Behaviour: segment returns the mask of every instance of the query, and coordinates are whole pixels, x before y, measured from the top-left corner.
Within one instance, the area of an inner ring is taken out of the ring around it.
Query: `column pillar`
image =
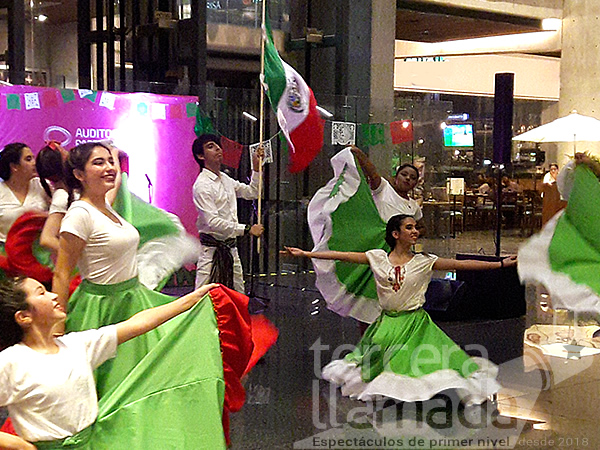
[[[370,118],[372,123],[381,123],[388,124],[394,120],[394,67],[396,24],[396,3],[388,0],[372,0],[371,20],[370,89]],[[388,175],[393,155],[393,145],[378,145],[376,149],[372,152],[371,159],[378,168]],[[388,126],[386,128],[387,142],[391,142]]]
[[[600,119],[600,91],[598,87],[598,81],[600,77],[600,34],[598,30],[600,23],[600,2],[596,0],[564,0],[562,32],[562,46],[560,84],[559,116],[568,115],[574,108],[579,113]],[[573,144],[560,144],[558,148],[557,161],[560,166],[564,165],[573,154]],[[600,157],[600,143],[577,143],[577,151],[589,151]]]

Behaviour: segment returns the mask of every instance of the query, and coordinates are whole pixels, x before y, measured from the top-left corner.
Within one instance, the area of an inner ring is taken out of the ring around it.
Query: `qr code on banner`
[[[271,141],[267,141],[263,142],[264,153],[263,164],[268,164],[273,162],[273,157]],[[256,151],[259,146],[259,143],[257,143],[249,146],[250,154],[251,159],[252,157]]]
[[[355,145],[356,127],[356,123],[344,122],[332,122],[332,145]]]

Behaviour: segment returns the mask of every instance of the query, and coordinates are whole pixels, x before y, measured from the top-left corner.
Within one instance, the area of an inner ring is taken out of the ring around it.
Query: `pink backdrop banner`
[[[111,139],[117,147],[127,152],[130,158],[130,189],[147,202],[151,198],[153,204],[179,216],[188,231],[195,234],[196,213],[192,199],[192,184],[200,171],[191,154],[191,146],[195,137],[194,130],[197,97],[172,96],[140,93],[116,93],[85,90],[65,90],[24,86],[1,86],[0,91],[0,147],[12,142],[25,142],[36,154],[50,139],[60,141],[65,148],[69,149],[83,142]]]

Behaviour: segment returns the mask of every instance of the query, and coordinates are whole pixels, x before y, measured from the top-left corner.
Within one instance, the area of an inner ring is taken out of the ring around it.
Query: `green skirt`
[[[98,368],[96,373],[99,402],[99,414],[89,441],[92,449],[145,449],[212,449],[225,448],[222,418],[225,385],[217,324],[211,300],[208,295],[189,311],[180,315],[151,331],[119,346],[116,358],[108,361]],[[66,326],[67,331],[80,331],[116,323],[127,319],[139,311],[170,302],[173,298],[148,289],[135,278],[121,283],[110,285],[97,285],[84,280],[69,300],[69,313]]]
[[[473,358],[468,355],[457,345],[435,324],[424,310],[421,308],[413,311],[384,311],[374,323],[370,325],[354,350],[343,359],[333,361],[323,369],[323,378],[342,387],[342,394],[367,401],[379,397],[388,397],[403,401],[421,401],[426,400],[447,389],[455,389],[466,403],[481,403],[498,390],[499,386],[495,379],[497,374],[497,367],[488,361],[481,358]]]

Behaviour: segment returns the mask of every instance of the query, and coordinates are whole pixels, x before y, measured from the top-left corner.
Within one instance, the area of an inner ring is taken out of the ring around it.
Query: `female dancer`
[[[600,312],[600,279],[597,275],[600,268],[600,232],[598,226],[600,198],[600,162],[587,154],[577,153],[572,161],[565,165],[559,174],[556,182],[563,198],[568,200],[566,208],[554,215],[545,225],[539,233],[531,237],[519,250],[519,275],[522,281],[528,281],[543,284],[551,295],[553,307],[577,311]]]
[[[117,357],[99,368],[96,373],[97,388],[100,400],[125,386],[140,392],[140,399],[128,406],[129,415],[121,415],[123,424],[130,429],[129,448],[224,448],[224,438],[221,424],[223,379],[219,338],[215,331],[216,326],[214,312],[210,304],[198,318],[182,328],[171,322],[121,346]],[[52,288],[58,295],[58,303],[66,310],[70,275],[76,264],[84,280],[69,300],[66,331],[77,331],[99,327],[125,320],[139,311],[170,302],[172,298],[144,287],[137,278],[136,252],[140,236],[135,228],[116,213],[106,201],[106,193],[114,187],[117,174],[113,157],[109,149],[100,143],[86,143],[72,149],[67,160],[67,183],[70,190],[79,189],[80,199],[72,203],[61,225],[57,263]],[[159,362],[170,369],[169,373],[155,376],[147,370]]]
[[[413,164],[407,163],[400,165],[397,169],[395,177],[393,181],[393,186],[384,178],[380,176],[374,164],[369,160],[368,156],[357,147],[353,146],[352,151],[360,165],[366,177],[372,192],[373,199],[383,221],[387,222],[393,215],[402,214],[412,215],[418,222],[422,217],[422,211],[418,202],[410,197],[409,193],[417,186],[420,175],[418,170]]]
[[[375,278],[379,303],[383,312],[368,328],[354,351],[341,360],[333,361],[325,367],[322,373],[323,378],[342,387],[342,394],[367,401],[377,396],[384,396],[403,401],[423,401],[446,389],[455,389],[465,404],[482,404],[487,397],[498,391],[499,386],[495,379],[497,367],[483,358],[471,358],[434,324],[422,307],[425,301],[425,293],[433,270],[484,270],[497,269],[516,265],[516,259],[509,257],[497,262],[443,259],[430,254],[413,253],[411,249],[419,235],[415,221],[411,216],[397,215],[388,220],[385,239],[392,250],[389,254],[379,248],[362,253],[358,252],[323,251],[309,252],[295,248],[287,247],[285,253],[293,256],[342,261],[358,264],[369,264]]]
[[[41,149],[36,158],[36,167],[40,180],[42,186],[47,195],[52,199],[49,210],[48,215],[40,236],[40,244],[45,247],[55,252],[58,252],[58,243],[60,224],[67,210],[68,200],[68,195],[64,162],[69,154],[57,141],[52,141],[46,146]]]
[[[36,449],[61,448],[78,441],[77,449],[98,448],[93,425],[98,416],[98,404],[92,371],[105,361],[115,356],[117,346],[161,325],[168,320],[190,309],[203,298],[208,291],[218,285],[205,285],[196,291],[165,305],[143,311],[123,322],[96,330],[70,334],[57,338],[53,335],[53,326],[64,321],[66,314],[56,301],[57,295],[46,290],[42,284],[31,278],[8,279],[0,287],[0,348],[5,348],[0,354],[0,405],[7,405],[18,436],[0,432],[0,448]],[[118,414],[118,407],[102,415]]]
[[[121,172],[120,153],[115,147],[105,144],[111,151],[117,172],[115,187],[107,193],[106,199],[119,215],[134,226],[140,234],[140,241],[137,256],[139,279],[143,284],[152,289],[159,289],[161,281],[166,281],[171,274],[185,264],[196,260],[200,244],[186,233],[177,216],[168,213],[145,202],[134,195],[128,189],[126,172]],[[52,201],[47,219],[40,236],[40,244],[57,252],[61,222],[67,211],[68,196],[64,163],[69,153],[56,142],[51,142],[39,152],[36,159],[37,170],[46,192],[52,192]],[[53,191],[48,187],[48,182],[52,183]]]
[[[8,231],[15,221],[25,212],[33,210],[47,211],[50,197],[45,193],[39,180],[36,176],[35,159],[30,148],[25,143],[12,143],[5,146],[0,155],[0,176],[3,180],[0,184],[0,242],[3,246],[6,241]]]

